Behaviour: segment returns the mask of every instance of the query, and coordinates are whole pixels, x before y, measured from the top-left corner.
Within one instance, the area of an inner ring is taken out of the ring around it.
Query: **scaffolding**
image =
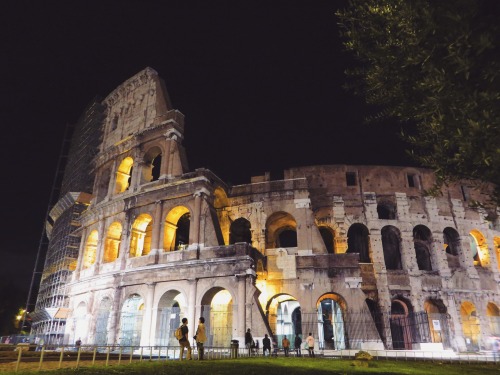
[[[71,142],[67,130],[61,151],[39,246],[29,293],[26,305],[26,310],[31,321],[31,334],[40,337],[44,337],[46,343],[53,343],[62,344],[67,316],[69,309],[66,291],[66,285],[76,267],[80,242],[80,237],[74,234],[75,230],[79,227],[79,217],[89,204],[93,186],[94,176],[93,161],[98,151],[99,145],[102,139],[102,126],[104,115],[104,107],[99,99],[95,98],[87,107],[83,114],[74,126],[72,131]],[[38,295],[35,304],[32,299],[38,286]],[[43,270],[39,270],[42,258],[45,258]]]

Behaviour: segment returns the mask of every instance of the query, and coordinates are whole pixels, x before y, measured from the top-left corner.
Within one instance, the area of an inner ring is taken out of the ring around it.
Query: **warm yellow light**
[[[212,305],[225,305],[229,303],[232,299],[232,297],[230,293],[226,290],[221,290],[216,294],[212,300]]]
[[[22,316],[23,315],[17,315],[16,318],[16,320],[21,320]]]

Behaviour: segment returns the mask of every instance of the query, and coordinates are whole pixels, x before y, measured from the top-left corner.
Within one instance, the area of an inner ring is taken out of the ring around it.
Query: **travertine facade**
[[[200,316],[206,316],[210,346],[228,346],[231,339],[241,339],[249,327],[256,338],[268,334],[293,336],[314,333],[319,349],[397,348],[401,349],[444,348],[463,350],[489,347],[489,336],[500,333],[499,253],[500,235],[497,213],[469,207],[472,200],[485,200],[477,191],[458,185],[443,189],[443,195],[435,198],[422,195],[434,183],[432,171],[414,168],[334,165],[287,169],[281,181],[270,181],[268,174],[252,178],[249,184],[229,187],[208,169],[188,171],[183,146],[184,116],[171,107],[165,88],[154,70],[147,68],[121,85],[103,101],[106,109],[102,139],[94,167],[95,181],[90,201],[79,219],[80,252],[67,291],[70,315],[65,327],[70,343],[79,338],[86,344],[174,345],[173,331],[182,317],[188,317],[192,330]]]

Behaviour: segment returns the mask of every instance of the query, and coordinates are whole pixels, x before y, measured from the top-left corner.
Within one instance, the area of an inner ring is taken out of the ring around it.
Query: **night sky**
[[[185,144],[190,169],[206,167],[231,184],[248,183],[251,177],[269,171],[276,177],[284,169],[296,166],[327,164],[374,164],[397,165],[409,164],[398,136],[398,126],[390,123],[366,125],[363,120],[368,108],[362,101],[343,89],[345,69],[354,62],[343,50],[334,12],[347,1],[186,1],[126,1],[35,1],[9,0],[3,3],[0,15],[0,71],[2,75],[0,90],[1,155],[3,168],[1,190],[3,198],[1,226],[0,298],[19,298],[25,302],[66,127],[76,122],[86,106],[97,95],[106,96],[124,81],[148,66],[156,70],[164,80],[174,107],[185,115]]]

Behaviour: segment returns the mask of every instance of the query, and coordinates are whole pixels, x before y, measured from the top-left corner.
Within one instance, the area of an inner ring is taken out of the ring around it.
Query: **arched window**
[[[232,222],[230,228],[229,244],[235,244],[233,243],[243,242],[251,244],[252,243],[251,226],[250,222],[243,218],[239,218]]]
[[[130,257],[136,257],[146,255],[150,253],[151,247],[152,225],[152,217],[147,214],[140,214],[134,222],[132,226],[132,230],[130,248]]]
[[[364,225],[359,223],[355,223],[350,226],[347,234],[348,240],[348,244],[347,253],[359,253],[360,262],[365,263],[371,263],[369,252],[369,234],[368,229]]]
[[[413,238],[416,257],[417,263],[420,270],[432,271],[430,248],[431,249],[432,244],[432,235],[430,231],[426,226],[422,225],[416,225],[413,230]]]
[[[83,267],[84,269],[88,268],[94,264],[96,259],[97,248],[98,240],[98,232],[97,230],[93,230],[87,238],[87,240],[85,246],[83,258]]]
[[[291,247],[297,247],[297,235],[296,231],[297,225],[293,216],[285,212],[274,212],[268,219],[266,223],[266,248]]]
[[[133,161],[132,157],[127,157],[121,162],[116,174],[115,193],[123,193],[129,188],[131,180]]]
[[[145,183],[155,181],[159,179],[161,170],[162,156],[161,149],[158,147],[152,147],[144,156],[144,163],[142,169],[142,179],[141,183]]]
[[[402,270],[401,253],[401,238],[399,230],[393,226],[386,226],[381,229],[382,244],[383,248],[385,265],[387,270]]]
[[[328,253],[332,254],[335,253],[334,238],[334,233],[332,229],[328,227],[324,226],[320,226],[319,229],[321,236],[323,240]]]
[[[381,201],[377,206],[377,211],[379,220],[380,219],[391,220],[395,220],[396,218],[396,209],[395,205],[391,202],[387,201]]]
[[[176,206],[170,210],[165,220],[164,228],[164,247],[165,251],[171,251],[184,249],[189,243],[190,219],[190,213],[189,209],[183,206]]]
[[[488,248],[486,240],[484,236],[480,231],[476,230],[472,230],[469,237],[470,239],[470,246],[473,256],[474,265],[485,267],[489,264],[489,257]]]
[[[105,242],[105,247],[103,257],[103,262],[105,263],[114,261],[118,258],[119,254],[119,249],[121,240],[122,228],[121,224],[118,222],[114,222],[109,226]]]

